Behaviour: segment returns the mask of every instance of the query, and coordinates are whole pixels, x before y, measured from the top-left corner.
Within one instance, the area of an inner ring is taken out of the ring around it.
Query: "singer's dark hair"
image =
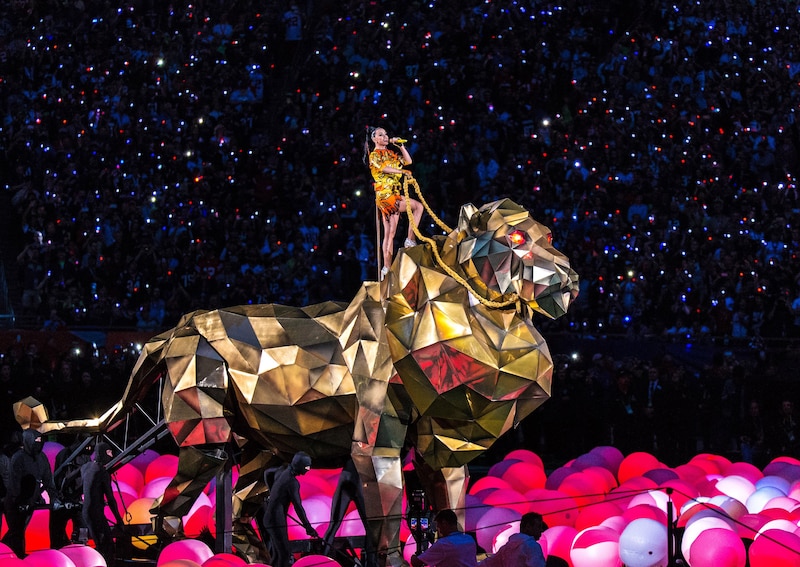
[[[369,162],[370,147],[369,145],[373,135],[375,131],[379,128],[375,126],[366,125],[366,132],[364,144],[364,151],[362,159],[364,164],[368,166]]]

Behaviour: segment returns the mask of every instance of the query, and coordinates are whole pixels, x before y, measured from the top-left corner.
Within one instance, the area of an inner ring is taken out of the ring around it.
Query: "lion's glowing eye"
[[[515,247],[524,244],[526,241],[526,235],[523,231],[515,230],[508,234],[508,239],[510,244]]]
[[[552,238],[552,233],[547,233],[547,236],[548,244],[552,245],[553,237]]]

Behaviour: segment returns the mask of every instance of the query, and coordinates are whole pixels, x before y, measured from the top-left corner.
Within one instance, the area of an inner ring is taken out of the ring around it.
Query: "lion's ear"
[[[480,210],[471,203],[469,203],[462,206],[460,210],[457,228],[459,232],[467,232],[469,233],[474,232],[475,220]]]

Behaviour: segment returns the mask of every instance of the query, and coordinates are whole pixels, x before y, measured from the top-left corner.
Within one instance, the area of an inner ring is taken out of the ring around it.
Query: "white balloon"
[[[766,476],[758,480],[755,484],[756,490],[767,486],[775,488],[781,491],[784,495],[788,495],[792,484],[787,480],[781,477],[770,475],[771,476]]]
[[[623,531],[619,540],[619,556],[626,567],[666,567],[668,558],[667,527],[660,522],[649,518],[634,519]]]
[[[750,495],[745,503],[749,513],[754,514],[760,513],[764,508],[768,501],[776,497],[786,495],[780,490],[772,486],[765,486],[758,489]]]
[[[715,486],[717,490],[730,497],[734,498],[740,502],[745,503],[750,495],[756,491],[755,485],[749,480],[741,476],[736,475],[732,475],[718,480]]]

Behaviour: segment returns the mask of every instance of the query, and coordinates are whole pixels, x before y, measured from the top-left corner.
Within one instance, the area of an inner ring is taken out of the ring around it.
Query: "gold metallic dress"
[[[406,164],[400,155],[390,149],[376,149],[369,154],[369,167],[374,180],[374,185],[376,205],[383,216],[388,216],[399,211],[399,201],[402,191],[402,174],[386,173],[382,169],[387,166],[402,169]]]

